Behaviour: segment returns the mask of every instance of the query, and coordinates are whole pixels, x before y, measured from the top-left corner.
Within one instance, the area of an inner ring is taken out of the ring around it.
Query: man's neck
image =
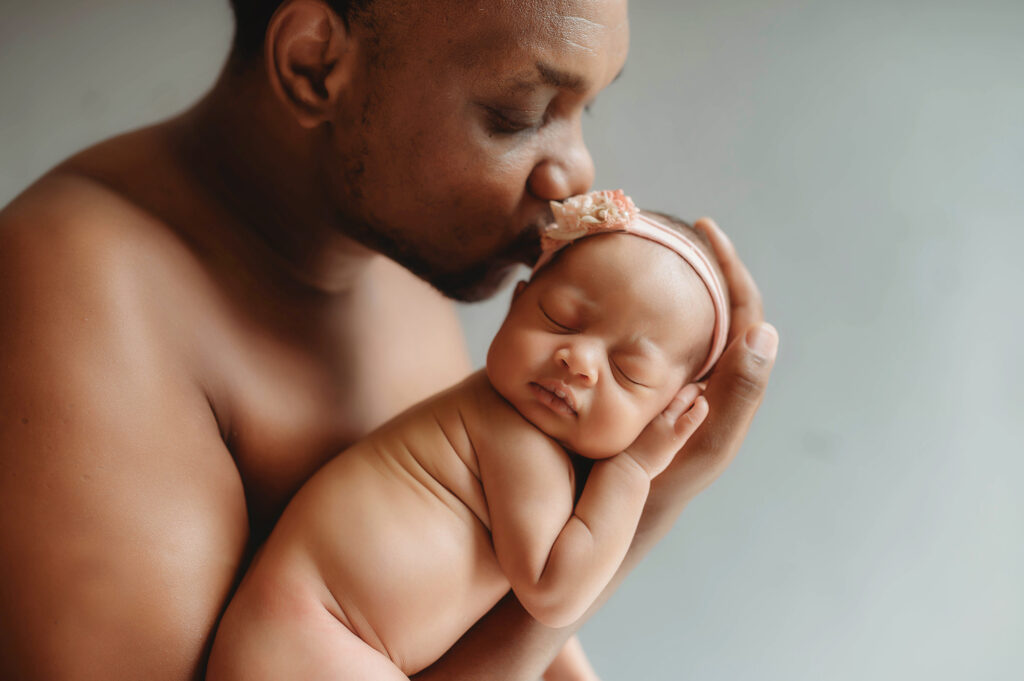
[[[330,294],[346,291],[375,253],[345,236],[337,221],[337,209],[324,194],[323,183],[317,176],[311,149],[316,134],[295,124],[263,89],[258,75],[233,72],[228,68],[210,93],[186,113],[166,125],[169,147],[205,204],[228,219],[226,227],[240,232],[240,241],[251,245],[254,256],[304,287]]]

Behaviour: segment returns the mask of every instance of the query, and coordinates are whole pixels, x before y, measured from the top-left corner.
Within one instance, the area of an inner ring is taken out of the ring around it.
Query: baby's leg
[[[543,674],[543,681],[600,681],[586,657],[582,647],[577,637],[573,636],[566,643],[554,660]]]
[[[374,681],[408,681],[407,676],[385,656],[358,637],[327,608],[323,597],[326,588],[319,579],[266,569],[254,565],[233,598],[219,626],[208,666],[207,681],[283,681],[291,680]]]

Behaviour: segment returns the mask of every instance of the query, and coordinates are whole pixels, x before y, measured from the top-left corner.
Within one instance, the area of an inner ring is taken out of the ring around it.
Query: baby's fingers
[[[675,431],[680,441],[678,445],[682,446],[696,431],[704,421],[709,412],[709,405],[707,400],[702,394],[693,401],[692,406],[677,419],[675,423]]]
[[[699,384],[693,383],[685,386],[679,391],[668,406],[663,412],[663,416],[671,423],[677,422],[681,415],[692,407],[695,401],[702,391],[702,387]]]
[[[625,452],[640,464],[652,478],[659,474],[671,461],[678,451],[706,417],[708,410],[707,401],[700,396],[701,390],[696,384],[690,384],[681,389],[666,408],[648,424],[644,430]]]

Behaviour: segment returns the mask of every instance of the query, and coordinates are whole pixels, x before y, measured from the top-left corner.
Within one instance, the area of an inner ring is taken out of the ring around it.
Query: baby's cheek
[[[599,426],[594,434],[594,441],[607,450],[610,456],[627,448],[639,435],[650,420],[646,418],[635,409],[629,406],[623,406],[614,410],[610,410],[602,415]]]

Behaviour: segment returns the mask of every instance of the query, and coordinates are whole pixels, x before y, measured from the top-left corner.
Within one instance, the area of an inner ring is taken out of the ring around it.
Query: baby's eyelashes
[[[614,371],[616,371],[624,380],[633,385],[640,387],[649,387],[640,381],[632,377],[616,363],[613,360],[610,364]]]
[[[568,324],[556,320],[549,312],[545,310],[543,306],[538,305],[538,307],[543,316],[546,320],[548,322],[559,331],[565,333],[578,333],[579,330]]]

